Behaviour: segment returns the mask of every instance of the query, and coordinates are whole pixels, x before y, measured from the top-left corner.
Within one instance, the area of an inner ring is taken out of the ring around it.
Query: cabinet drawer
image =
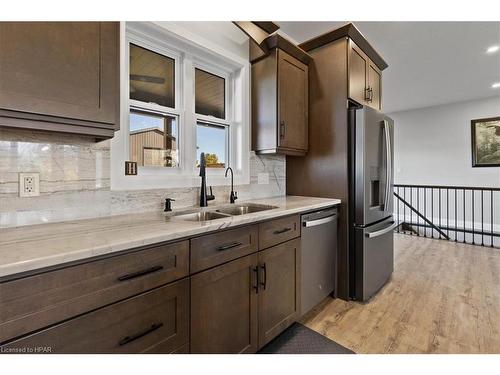
[[[254,225],[240,228],[229,230],[219,233],[195,238],[191,240],[191,273],[197,272],[223,263],[249,254],[258,250],[258,227]]]
[[[285,217],[283,218],[262,223],[259,226],[259,249],[264,249],[300,236],[300,219],[298,215]]]
[[[39,348],[43,348],[43,352],[63,353],[171,353],[188,342],[189,322],[189,278],[171,284],[92,312],[45,330],[10,343],[2,348],[4,352],[12,352]]]
[[[48,272],[0,284],[0,342],[25,334],[83,313],[165,284],[188,275],[189,271],[189,242],[185,241],[179,243],[164,245]]]

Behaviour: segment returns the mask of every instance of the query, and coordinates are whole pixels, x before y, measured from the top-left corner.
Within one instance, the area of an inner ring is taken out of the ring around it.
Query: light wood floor
[[[395,271],[389,283],[367,303],[350,302],[328,299],[302,320],[305,325],[358,353],[500,353],[500,250],[404,235],[395,234]]]

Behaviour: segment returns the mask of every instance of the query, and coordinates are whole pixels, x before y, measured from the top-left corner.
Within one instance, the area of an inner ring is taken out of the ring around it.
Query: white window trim
[[[250,65],[248,61],[223,49],[218,45],[173,23],[162,22],[162,27],[148,22],[121,22],[121,130],[116,132],[111,144],[111,190],[126,190],[194,187],[200,184],[199,172],[195,165],[196,151],[196,124],[198,120],[220,124],[229,125],[229,149],[227,155],[228,161],[235,173],[235,184],[249,184],[250,132]],[[139,167],[137,176],[124,176],[124,162],[129,160],[129,108],[135,104],[140,108],[172,114],[178,116],[179,158],[179,167],[173,168],[149,167]],[[165,107],[129,100],[128,54],[129,50],[127,45],[131,42],[175,59],[175,108],[169,108],[165,112]],[[194,70],[195,66],[226,79],[226,119],[216,119],[210,116],[194,114]],[[224,177],[224,171],[217,169],[207,169],[207,184],[215,186],[228,185],[230,181]]]

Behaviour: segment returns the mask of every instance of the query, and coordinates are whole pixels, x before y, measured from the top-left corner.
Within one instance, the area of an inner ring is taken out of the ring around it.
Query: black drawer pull
[[[273,234],[278,235],[276,234],[281,234],[289,231],[293,229],[291,228],[283,228],[285,229],[278,230],[273,232]]]
[[[223,245],[217,248],[218,251],[222,251],[226,250],[239,246],[243,245],[242,244],[241,242],[233,242],[233,243],[225,245]]]
[[[260,283],[259,276],[259,267],[258,265],[255,267],[251,267],[252,271],[255,272],[256,278],[256,285],[251,287],[254,289],[256,294],[260,293],[259,292],[259,287]]]
[[[161,270],[165,267],[161,266],[154,266],[154,267],[128,274],[118,277],[119,282],[120,281],[124,281],[138,277],[148,274],[156,272]]]
[[[123,346],[144,336],[155,331],[163,326],[163,323],[154,323],[148,328],[138,333],[131,336],[127,336],[118,342],[119,346]]]
[[[266,263],[264,263],[260,266],[264,272],[264,277],[263,282],[260,282],[260,284],[263,288],[263,290],[266,290],[267,282],[267,272]]]

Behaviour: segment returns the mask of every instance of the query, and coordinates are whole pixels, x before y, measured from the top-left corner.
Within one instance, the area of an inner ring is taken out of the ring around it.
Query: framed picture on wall
[[[472,157],[472,167],[500,167],[500,116],[499,117],[471,120]]]

